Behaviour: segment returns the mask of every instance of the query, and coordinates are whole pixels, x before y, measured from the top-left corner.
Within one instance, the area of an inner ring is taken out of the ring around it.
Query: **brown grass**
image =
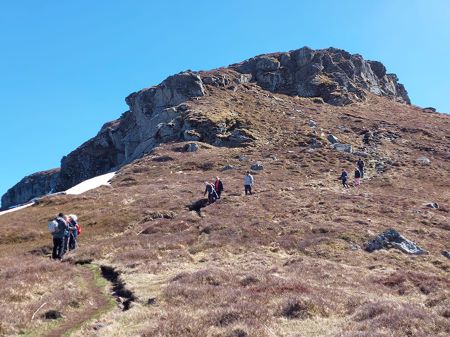
[[[77,279],[78,262],[91,261],[112,265],[122,272],[121,277],[139,300],[125,314],[117,309],[98,318],[107,326],[96,331],[89,322],[75,336],[289,336],[448,336],[449,277],[450,262],[440,254],[448,245],[449,166],[447,158],[449,117],[423,113],[417,109],[370,96],[371,101],[340,108],[314,104],[309,100],[269,94],[249,85],[250,89],[231,91],[208,88],[210,95],[195,102],[192,110],[209,118],[226,119],[235,113],[258,133],[258,141],[248,148],[202,148],[198,153],[183,153],[178,150],[183,144],[163,144],[149,155],[121,169],[109,187],[102,187],[79,196],[58,196],[44,199],[37,205],[0,217],[0,280],[3,284],[0,297],[11,304],[0,308],[1,334],[47,330],[51,324],[40,318],[30,321],[31,314],[45,301],[68,317],[70,313],[84,310],[89,299]],[[332,151],[327,147],[312,151],[298,144],[307,144],[312,131],[306,122],[313,118],[325,134],[331,133],[359,148],[363,148],[361,132],[367,129],[401,134],[394,142],[384,138],[367,160],[367,177],[360,188],[343,190],[337,178],[342,167],[352,170],[357,157]],[[45,259],[51,239],[46,229],[47,219],[60,211],[78,214],[83,230],[78,251],[67,256],[67,263],[58,263]],[[362,248],[371,237],[391,227],[428,250],[428,255],[413,257],[395,250],[367,253]],[[226,185],[222,200],[196,213],[185,206],[203,197],[204,180],[211,180],[219,174]],[[265,169],[255,174],[254,196],[243,196],[242,175],[254,161],[262,161]],[[403,163],[378,175],[374,166],[385,158]],[[432,159],[432,165],[424,167],[412,165],[417,157],[424,154]],[[423,132],[400,131],[412,124],[420,125],[435,138],[424,136]],[[440,203],[440,210],[426,209],[423,204],[431,201]],[[232,165],[237,169],[219,172],[225,165]],[[239,161],[241,155],[246,155],[249,161]],[[156,304],[148,304],[148,298],[155,298]],[[55,282],[65,286],[53,288]],[[351,131],[340,132],[342,126]],[[429,177],[440,177],[437,182]]]

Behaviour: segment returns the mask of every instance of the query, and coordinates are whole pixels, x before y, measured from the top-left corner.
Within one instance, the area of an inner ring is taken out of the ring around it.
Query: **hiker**
[[[215,184],[214,183],[215,190],[217,194],[219,200],[221,198],[221,194],[224,189],[223,184],[219,177],[216,177]]]
[[[250,171],[247,171],[245,176],[244,177],[244,183],[245,195],[252,194],[252,187],[254,183],[254,179],[252,175],[251,176]]]
[[[354,179],[354,187],[356,187],[360,186],[361,178],[361,173],[358,168],[355,168]]]
[[[64,215],[63,218],[65,221],[67,226],[65,230],[63,241],[63,254],[65,254],[69,249],[70,232],[69,227],[69,217]]]
[[[64,238],[66,230],[68,226],[64,218],[65,217],[63,213],[59,213],[57,217],[49,224],[49,230],[51,227],[51,231],[53,238],[53,243],[52,258],[61,260],[64,254]]]
[[[205,190],[204,194],[205,196],[207,192],[208,194],[208,204],[213,204],[218,197],[218,196],[215,189],[213,185],[208,182],[205,182]]]
[[[72,250],[76,249],[78,245],[77,242],[79,227],[79,225],[77,221],[77,216],[73,214],[72,214],[68,216],[69,237],[68,250]]]
[[[357,162],[357,166],[360,172],[361,176],[361,178],[364,178],[364,172],[365,164],[364,162],[360,157]]]
[[[339,179],[342,181],[342,184],[344,188],[349,188],[348,181],[348,172],[344,169],[343,168],[341,175]]]

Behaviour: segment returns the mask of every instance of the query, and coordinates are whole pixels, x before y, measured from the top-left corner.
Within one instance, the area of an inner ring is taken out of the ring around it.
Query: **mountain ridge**
[[[210,95],[211,88],[221,88],[225,90],[236,90],[250,84],[255,84],[270,92],[309,98],[318,103],[326,103],[337,106],[341,106],[365,101],[369,92],[398,102],[410,104],[410,100],[404,86],[398,82],[396,75],[387,73],[383,64],[377,61],[367,61],[357,54],[351,54],[341,49],[331,48],[316,50],[306,47],[297,50],[259,55],[239,63],[209,71],[187,71],[170,76],[158,85],[143,89],[126,96],[126,102],[130,109],[122,114],[119,119],[105,123],[98,134],[61,159],[61,166],[56,186],[56,191],[63,191],[87,179],[116,169],[144,155],[161,143],[177,140],[200,140],[216,146],[246,146],[256,138],[249,127],[243,127],[247,121],[228,115],[221,118],[204,118],[195,111],[195,99]],[[13,206],[50,192],[49,186],[38,180],[24,180],[9,189],[2,197],[2,208]]]

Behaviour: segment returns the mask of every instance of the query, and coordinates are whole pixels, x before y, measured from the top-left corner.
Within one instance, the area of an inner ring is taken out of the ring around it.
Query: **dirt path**
[[[79,276],[85,280],[87,289],[90,296],[89,307],[80,312],[75,313],[69,317],[66,317],[64,322],[54,330],[49,332],[44,336],[48,337],[59,337],[81,326],[85,322],[93,318],[98,313],[107,308],[109,301],[109,299],[97,285],[95,281],[95,277],[93,272],[87,268],[79,266]]]

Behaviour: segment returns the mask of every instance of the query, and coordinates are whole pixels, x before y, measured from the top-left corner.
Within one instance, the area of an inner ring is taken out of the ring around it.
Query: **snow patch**
[[[101,186],[110,186],[109,182],[114,176],[116,172],[112,172],[89,179],[84,181],[77,185],[72,187],[64,192],[52,193],[45,196],[59,195],[61,194],[78,195]],[[22,205],[14,206],[7,210],[0,212],[0,216],[9,213],[17,211],[33,205],[35,204],[35,201],[40,199],[40,197],[32,199],[32,201]]]
[[[11,208],[7,210],[0,212],[0,216],[4,214],[5,214],[17,211],[33,205],[34,203],[35,202],[32,202],[28,203],[24,205],[19,206]]]
[[[65,192],[66,194],[73,195],[78,195],[101,186],[110,186],[109,181],[114,177],[115,173],[116,172],[112,172],[106,174],[95,177],[84,181],[77,185],[72,187]]]

